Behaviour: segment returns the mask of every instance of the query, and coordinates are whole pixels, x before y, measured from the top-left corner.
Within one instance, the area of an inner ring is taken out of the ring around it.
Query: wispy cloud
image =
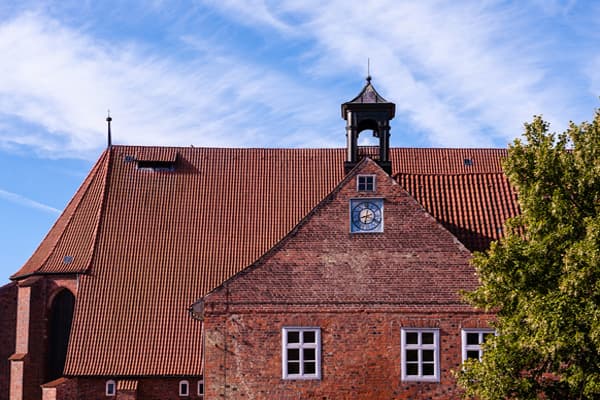
[[[202,54],[183,62],[131,44],[107,44],[41,15],[29,13],[0,25],[0,53],[4,56],[0,68],[0,106],[5,118],[17,117],[29,127],[16,132],[1,132],[0,145],[23,145],[36,146],[46,153],[85,157],[96,152],[105,142],[105,112],[109,107],[113,116],[113,140],[120,143],[171,145],[237,146],[298,145],[312,146],[331,144],[316,131],[311,135],[295,135],[312,122],[318,122],[324,114],[312,113],[310,122],[305,111],[325,101],[325,96],[289,79],[283,75],[229,55]],[[198,46],[207,49],[214,48],[209,43]],[[273,140],[274,130],[278,130],[278,141]]]
[[[13,203],[26,207],[35,209],[54,214],[60,214],[62,211],[58,209],[42,203],[36,201],[28,198],[19,194],[7,191],[0,189],[0,198],[2,198]]]
[[[344,146],[343,131],[336,109],[360,89],[358,78],[354,91],[339,95],[340,80],[366,75],[366,59],[370,56],[375,86],[398,107],[392,140],[395,145],[474,146],[503,146],[521,133],[523,122],[540,113],[558,129],[586,114],[568,71],[559,76],[554,70],[573,64],[571,71],[584,75],[584,62],[572,51],[572,64],[548,54],[555,46],[552,21],[576,10],[577,2],[557,0],[545,7],[537,0],[515,3],[491,0],[484,2],[456,2],[433,0],[402,2],[392,0],[368,1],[359,7],[349,7],[346,1],[197,0],[192,7],[158,1],[149,10],[134,1],[135,7],[146,10],[145,21],[159,15],[158,43],[143,36],[98,35],[99,22],[73,24],[77,16],[67,18],[50,6],[22,13],[0,23],[0,128],[0,148],[28,147],[52,156],[94,158],[106,142],[105,112],[110,107],[113,117],[113,142],[135,144],[268,147],[277,146]],[[178,40],[176,51],[165,48],[163,35],[169,35],[170,44]],[[597,74],[590,72],[587,83],[597,91]],[[92,18],[98,11],[89,9],[80,19]],[[197,28],[218,19],[213,29]],[[75,11],[78,2],[64,7]],[[593,60],[587,68],[589,72],[597,65]]]
[[[371,58],[376,81],[397,104],[401,118],[408,119],[414,128],[427,136],[429,144],[447,146],[479,146],[502,145],[520,134],[523,122],[531,119],[534,114],[543,114],[549,120],[565,123],[576,112],[571,104],[576,96],[563,86],[568,81],[558,82],[548,76],[547,71],[552,60],[546,52],[551,44],[547,35],[537,30],[530,12],[519,4],[492,1],[477,3],[433,1],[408,2],[388,1],[367,2],[360,7],[349,7],[344,0],[323,2],[306,0],[302,2],[259,2],[264,9],[260,14],[270,18],[246,18],[245,22],[252,25],[269,23],[273,30],[284,24],[283,34],[293,29],[314,40],[314,52],[321,73],[364,73],[367,56]],[[212,3],[222,8],[224,15],[247,15],[247,6],[243,0]],[[568,10],[573,5],[555,2],[551,10]],[[297,15],[295,24],[290,23],[287,15]]]

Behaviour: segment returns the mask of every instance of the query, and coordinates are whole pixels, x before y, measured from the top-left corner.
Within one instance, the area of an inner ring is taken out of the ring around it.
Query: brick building
[[[461,300],[459,290],[475,288],[477,279],[469,263],[471,252],[484,249],[501,236],[504,220],[519,213],[515,195],[500,167],[505,149],[418,149],[389,147],[389,123],[396,109],[376,92],[369,79],[358,97],[342,105],[347,141],[346,149],[245,149],[109,146],[31,258],[12,277],[14,282],[0,289],[2,341],[0,367],[0,399],[45,399],[316,398],[446,399],[458,396],[452,375],[465,357],[478,357],[492,317],[470,307]],[[366,131],[378,137],[378,146],[359,147],[358,136]]]

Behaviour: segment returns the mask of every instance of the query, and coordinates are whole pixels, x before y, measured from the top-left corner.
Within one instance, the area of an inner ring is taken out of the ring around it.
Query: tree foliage
[[[522,214],[507,222],[506,237],[492,245],[488,252],[475,255],[473,261],[482,285],[466,296],[475,306],[498,314],[495,325],[498,335],[486,344],[482,362],[467,362],[458,374],[459,384],[464,388],[466,396],[482,399],[600,399],[600,110],[591,123],[571,124],[565,132],[557,135],[549,132],[549,126],[540,116],[525,125],[524,140],[516,140],[509,148],[509,154],[504,166],[508,178],[517,191]]]

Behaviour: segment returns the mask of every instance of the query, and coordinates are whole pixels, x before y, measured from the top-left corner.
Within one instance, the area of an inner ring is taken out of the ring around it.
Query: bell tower
[[[341,117],[346,120],[347,156],[344,165],[345,174],[349,172],[362,158],[369,157],[378,163],[387,173],[391,175],[391,162],[389,158],[389,144],[390,130],[389,121],[395,117],[395,104],[388,101],[378,94],[371,82],[371,76],[367,76],[365,85],[359,94],[352,100],[341,105]],[[372,131],[374,137],[378,138],[378,146],[358,146],[358,136],[365,130]]]

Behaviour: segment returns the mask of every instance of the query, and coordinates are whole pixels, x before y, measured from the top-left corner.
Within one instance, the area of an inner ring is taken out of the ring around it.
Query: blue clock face
[[[352,205],[351,214],[352,232],[382,232],[382,217],[381,200],[375,199],[374,200],[354,201],[350,204]]]

